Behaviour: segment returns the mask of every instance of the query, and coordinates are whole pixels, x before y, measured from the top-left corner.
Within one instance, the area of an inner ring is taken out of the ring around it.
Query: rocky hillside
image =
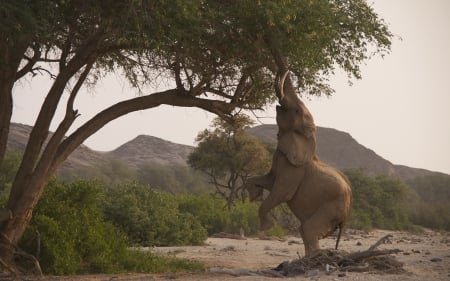
[[[185,165],[189,154],[193,151],[194,147],[190,146],[173,143],[156,137],[143,135],[139,135],[134,139],[122,145],[116,149],[105,154],[107,157],[120,160],[129,166],[136,167],[142,164],[149,163],[154,163],[164,165]]]
[[[387,175],[404,180],[408,180],[420,176],[429,175],[435,173],[427,170],[392,164],[392,163],[378,155],[372,150],[367,148],[360,144],[348,133],[329,128],[317,127],[317,152],[321,160],[340,169],[362,169],[366,174],[373,175]],[[277,125],[262,125],[249,129],[249,133],[253,135],[265,143],[276,144]]]
[[[101,152],[95,151],[84,145],[82,145],[75,150],[75,151],[63,165],[63,169],[69,170],[76,169],[82,167],[89,167],[100,164],[105,162],[105,155]],[[24,151],[26,147],[27,141],[32,128],[31,126],[21,124],[13,123],[11,126],[7,145],[9,150]]]
[[[101,152],[95,151],[83,145],[76,150],[63,165],[62,169],[69,170],[80,168],[87,168],[101,164],[113,159],[122,162],[129,167],[135,167],[147,163],[154,163],[164,165],[186,165],[187,157],[195,147],[173,143],[156,137],[141,135],[110,152]],[[431,171],[392,164],[378,155],[373,151],[360,144],[347,133],[333,129],[318,127],[317,136],[319,157],[326,162],[341,169],[358,168],[371,175],[390,175],[405,180],[412,179],[418,176],[433,174]],[[30,126],[19,124],[12,124],[8,145],[9,149],[24,150],[28,136],[31,130]],[[248,129],[249,133],[255,136],[263,142],[276,144],[277,125],[262,125]]]

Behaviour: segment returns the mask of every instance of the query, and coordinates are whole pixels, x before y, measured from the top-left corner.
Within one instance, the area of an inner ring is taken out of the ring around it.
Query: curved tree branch
[[[52,165],[50,173],[58,168],[61,163],[81,144],[89,137],[111,121],[117,118],[132,112],[156,107],[164,104],[169,105],[183,107],[195,107],[200,108],[217,115],[225,119],[229,119],[232,113],[235,108],[235,104],[229,103],[222,101],[198,98],[190,95],[185,91],[181,89],[171,89],[169,90],[120,102],[102,111],[87,122],[64,140],[59,147],[55,158]]]
[[[67,102],[66,108],[66,112],[64,118],[59,125],[57,129],[50,139],[41,157],[34,173],[40,176],[44,174],[49,177],[48,171],[53,161],[52,160],[55,156],[59,145],[66,134],[70,127],[78,116],[78,111],[73,109],[74,100],[88,75],[93,65],[93,61],[91,61],[85,68],[80,76],[71,92]]]

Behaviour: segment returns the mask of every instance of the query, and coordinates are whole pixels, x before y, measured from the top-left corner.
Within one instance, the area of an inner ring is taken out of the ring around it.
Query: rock
[[[436,257],[429,260],[432,262],[441,262],[442,260],[443,259],[439,258]]]

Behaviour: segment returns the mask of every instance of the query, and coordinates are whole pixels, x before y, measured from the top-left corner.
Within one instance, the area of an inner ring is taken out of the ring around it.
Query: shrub
[[[373,177],[369,177],[363,174],[359,171],[346,171],[346,174],[351,182],[353,191],[353,200],[352,213],[349,226],[354,228],[369,229],[374,228],[397,229],[407,229],[412,225],[408,217],[408,211],[407,202],[409,194],[408,187],[401,181],[383,176]]]
[[[107,198],[103,207],[106,219],[118,227],[128,235],[129,241],[132,245],[139,246],[162,246],[185,245],[197,245],[202,243],[207,237],[207,232],[203,226],[191,215],[180,213],[177,200],[174,195],[157,190],[144,185],[132,183],[126,185],[109,188],[107,192]]]
[[[186,194],[184,195],[177,195],[177,199],[179,206],[179,211],[182,213],[186,213],[190,214],[199,221],[199,222],[207,231],[208,235],[210,235],[221,232],[225,231],[225,226],[229,224],[230,217],[229,215],[229,211],[225,209],[226,207],[226,200],[217,198],[210,194],[192,195]]]
[[[247,201],[236,203],[231,210],[229,216],[230,217],[229,222],[225,227],[225,231],[231,233],[240,233],[241,227],[246,235],[256,235],[259,230],[259,222],[258,211],[259,205],[255,203],[251,203]]]
[[[22,247],[26,248],[28,252],[34,252],[36,245],[35,233],[39,233],[41,246],[39,256],[40,262],[44,272],[54,274],[70,274],[90,272],[113,272],[121,269],[117,263],[126,251],[126,237],[111,224],[104,222],[101,210],[98,206],[103,197],[99,184],[95,182],[78,181],[68,185],[62,184],[52,180],[47,186],[45,191],[35,210],[32,220],[21,242]]]
[[[6,204],[12,184],[21,161],[22,153],[15,151],[8,151],[5,156],[2,162],[0,159],[0,208]]]
[[[132,271],[134,272],[195,271],[203,269],[203,264],[174,258],[161,257],[151,253],[127,249],[127,236],[112,224],[104,220],[103,211],[100,206],[106,199],[103,186],[99,183],[94,181],[77,181],[70,184],[63,184],[52,180],[48,185],[41,199],[36,208],[31,222],[21,242],[20,246],[28,252],[36,255],[40,262],[42,269],[45,273],[61,275],[89,273],[112,273]],[[194,229],[200,229],[198,223],[192,221],[186,216],[181,216],[179,220],[169,224],[168,228],[181,237],[189,236],[191,240],[202,237],[202,233],[185,231],[195,224]],[[39,253],[37,250],[38,239],[41,245]],[[173,226],[184,231],[174,231]],[[177,239],[177,236],[166,239]]]
[[[415,193],[409,205],[409,215],[412,222],[419,225],[431,228],[450,231],[450,176],[446,175],[432,175],[428,176],[419,177],[409,182],[410,185],[415,192]]]
[[[241,228],[246,235],[255,235],[259,234],[259,219],[258,212],[259,202],[240,201],[236,201],[229,211],[226,200],[222,198],[218,198],[210,194],[204,194],[202,195],[177,195],[177,199],[179,203],[180,212],[192,214],[207,230],[209,235],[217,233],[224,232],[236,234],[240,234]],[[279,236],[284,236],[285,232],[278,221],[276,220],[272,229],[267,232],[268,235]],[[274,213],[276,217],[282,217],[278,207]]]

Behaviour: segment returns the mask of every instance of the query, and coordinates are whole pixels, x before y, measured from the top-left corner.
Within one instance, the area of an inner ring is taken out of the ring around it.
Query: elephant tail
[[[339,243],[341,236],[343,228],[343,223],[341,223],[337,226],[338,230],[338,232],[335,248],[336,251],[338,248]]]

